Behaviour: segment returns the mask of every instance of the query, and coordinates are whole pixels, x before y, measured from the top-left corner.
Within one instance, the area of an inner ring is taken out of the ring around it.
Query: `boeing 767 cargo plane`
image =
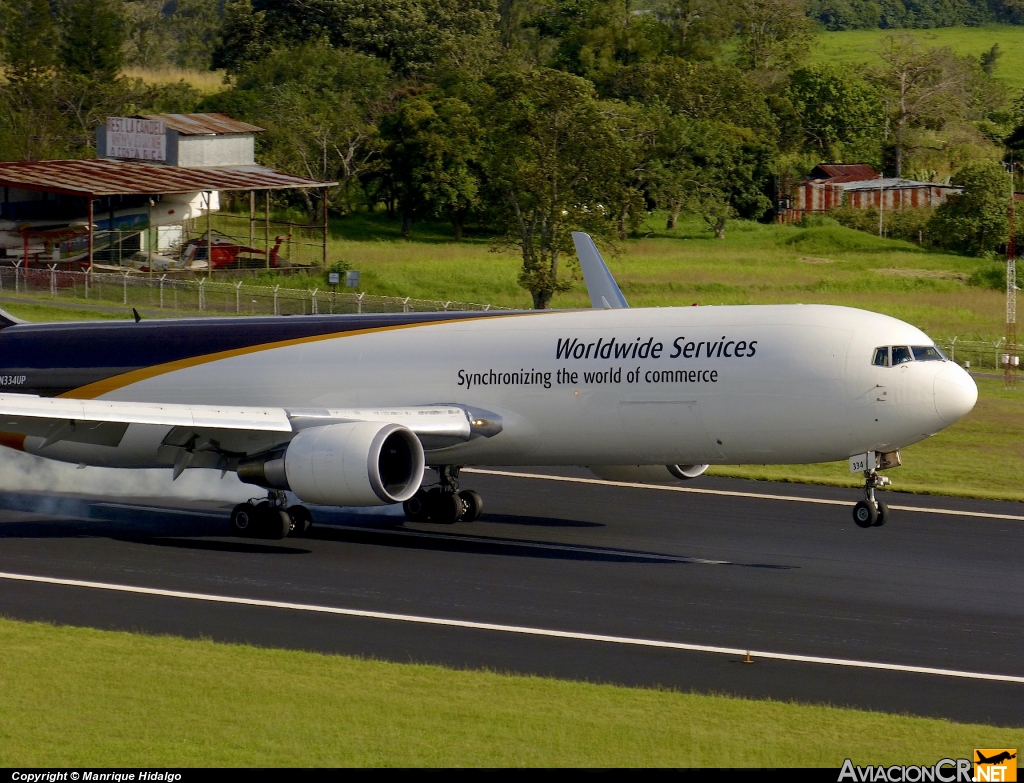
[[[935,434],[970,412],[978,392],[968,373],[946,358],[923,331],[890,317],[840,306],[802,305],[630,308],[588,235],[573,234],[593,306],[592,310],[389,314],[28,324],[0,313],[0,444],[43,457],[83,465],[129,468],[168,467],[174,479],[188,468],[219,468],[267,491],[267,500],[237,505],[231,519],[237,532],[277,537],[305,532],[311,519],[306,507],[288,504],[288,491],[306,504],[365,506],[402,503],[408,518],[443,523],[473,520],[483,508],[480,496],[457,486],[460,467],[489,465],[579,465],[604,478],[645,482],[683,481],[700,475],[711,464],[783,464],[851,460],[852,469],[863,471],[865,498],[854,507],[854,520],[863,527],[884,524],[889,512],[874,492],[888,480],[878,471],[899,464],[899,449]],[[426,466],[437,472],[437,484],[423,487]]]

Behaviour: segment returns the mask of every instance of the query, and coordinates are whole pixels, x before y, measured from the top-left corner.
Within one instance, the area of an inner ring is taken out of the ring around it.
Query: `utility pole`
[[[1006,323],[1006,342],[1005,387],[1009,389],[1016,387],[1016,371],[1019,360],[1017,353],[1016,314],[1016,237],[1015,214],[1014,164],[1011,157],[1010,164],[1010,199],[1007,218],[1008,222],[1007,255]]]

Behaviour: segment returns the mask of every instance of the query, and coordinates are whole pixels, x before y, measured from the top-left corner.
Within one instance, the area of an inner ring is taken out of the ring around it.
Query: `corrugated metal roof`
[[[0,184],[33,190],[87,196],[184,193],[211,190],[268,190],[298,188],[318,188],[334,186],[337,182],[319,182],[258,166],[245,166],[185,168],[130,161],[91,159],[75,160],[28,161],[0,163]]]
[[[862,180],[877,179],[879,175],[869,164],[838,164],[824,163],[816,166],[810,175],[809,179],[820,179],[824,178],[831,182],[857,181]]]
[[[942,189],[962,190],[962,188],[946,184],[934,183],[898,178],[877,178],[868,180],[831,183],[844,190],[877,190],[881,188],[889,189],[944,188]]]
[[[169,129],[173,129],[184,135],[237,134],[263,132],[263,128],[240,121],[221,113],[194,113],[192,114],[148,114],[135,116],[142,119],[163,121]]]

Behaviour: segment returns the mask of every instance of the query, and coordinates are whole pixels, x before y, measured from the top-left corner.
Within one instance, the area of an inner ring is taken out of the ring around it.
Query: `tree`
[[[743,69],[765,71],[788,70],[805,58],[812,41],[813,26],[806,16],[803,0],[738,0],[734,7],[739,18],[740,31],[739,35],[738,62]]]
[[[277,31],[283,41],[293,43],[327,40],[332,46],[349,48],[387,60],[397,72],[405,74],[426,73],[442,64],[458,67],[474,67],[485,61],[496,44],[497,0],[254,0],[253,8],[266,13],[267,29]]]
[[[62,62],[67,71],[97,82],[111,82],[119,76],[124,60],[123,50],[125,42],[125,20],[123,14],[123,3],[119,0],[72,0],[64,7],[60,53]]]
[[[599,102],[589,81],[559,71],[546,69],[495,76],[493,95],[483,114],[490,121],[485,158],[490,187],[495,195],[497,217],[503,224],[505,241],[520,248],[524,263],[518,282],[531,293],[536,309],[547,309],[554,294],[569,286],[561,274],[560,255],[572,252],[571,231],[585,229],[602,236],[609,227],[604,202],[616,184],[611,175],[622,152],[614,115],[616,106]]]
[[[467,214],[479,202],[479,184],[477,167],[481,144],[480,126],[470,107],[461,100],[437,93],[413,97],[402,101],[394,113],[383,115],[379,121],[381,137],[385,142],[382,155],[387,168],[393,194],[398,202],[403,236],[408,236],[413,219],[426,214],[443,215],[450,220],[455,230],[455,240],[460,242]]]
[[[786,93],[798,113],[805,146],[824,160],[878,160],[886,117],[883,105],[876,90],[862,80],[830,65],[814,65],[798,69],[791,74]]]
[[[51,74],[56,62],[55,56],[57,32],[47,0],[8,0],[5,9],[3,51],[6,64],[6,77],[9,82],[23,84],[37,82]]]
[[[340,181],[336,205],[342,212],[352,211],[364,178],[370,175],[378,164],[380,147],[375,118],[383,111],[391,89],[390,71],[385,62],[356,52],[334,49],[319,42],[295,48],[279,49],[246,67],[237,76],[235,89],[211,97],[204,108],[224,112],[268,129],[257,141],[260,158],[270,165],[315,179]],[[300,194],[312,221],[320,211],[318,198],[326,192]]]
[[[270,53],[272,44],[264,11],[255,11],[251,0],[228,0],[224,8],[224,13],[212,54],[212,67],[236,72]]]
[[[672,32],[675,54],[689,60],[714,60],[720,53],[722,44],[732,37],[737,19],[735,9],[731,3],[724,3],[717,0],[671,0],[660,7],[660,18],[668,24]]]
[[[929,226],[929,233],[942,246],[962,252],[978,255],[997,248],[1007,241],[1007,213],[1009,205],[1009,176],[999,163],[986,161],[967,166],[953,178],[953,183],[963,187],[963,193],[951,197],[937,208]]]
[[[941,126],[949,117],[966,113],[968,98],[967,86],[970,75],[949,49],[923,50],[912,36],[887,36],[880,51],[883,66],[872,76],[887,97],[888,109],[894,121],[893,137],[890,141],[895,154],[895,175],[901,177],[906,150],[911,146],[909,131],[914,124],[929,122],[934,126]]]

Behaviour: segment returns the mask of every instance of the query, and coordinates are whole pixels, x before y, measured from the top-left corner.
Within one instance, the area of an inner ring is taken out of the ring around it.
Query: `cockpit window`
[[[893,346],[891,350],[892,354],[892,366],[893,366],[912,361],[914,358],[908,346]]]
[[[888,347],[879,347],[875,349],[872,365],[876,366],[889,367],[889,351]]]
[[[911,348],[915,361],[943,361],[944,357],[935,346],[912,346]]]

